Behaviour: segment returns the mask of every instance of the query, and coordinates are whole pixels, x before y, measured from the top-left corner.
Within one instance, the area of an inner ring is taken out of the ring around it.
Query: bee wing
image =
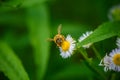
[[[61,34],[61,31],[62,25],[61,23],[58,27],[58,34]]]

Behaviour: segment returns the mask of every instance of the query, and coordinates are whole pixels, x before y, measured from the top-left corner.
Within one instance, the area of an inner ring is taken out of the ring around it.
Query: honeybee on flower
[[[60,24],[58,27],[58,34],[54,36],[54,38],[53,39],[49,39],[50,41],[54,41],[59,48],[60,50],[60,54],[63,58],[67,58],[71,56],[72,55],[76,45],[75,43],[77,42],[71,37],[72,36],[68,34],[66,38],[65,39],[64,35],[61,34],[61,29],[62,25]]]

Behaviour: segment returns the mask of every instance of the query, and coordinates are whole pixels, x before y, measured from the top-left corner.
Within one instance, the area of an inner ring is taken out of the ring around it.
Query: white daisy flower
[[[102,59],[99,65],[102,66],[104,66],[104,71],[112,70],[115,71],[119,72],[120,70],[120,49],[114,49],[113,51],[112,49],[112,53],[111,51],[108,57],[107,54],[103,59],[103,61]]]
[[[76,42],[69,34],[66,38],[66,40],[62,42],[61,47],[59,47],[60,49],[61,54],[60,52],[60,54],[63,58],[67,58],[71,56],[73,52],[73,51],[75,48],[76,44],[74,43]]]
[[[117,38],[116,43],[116,44],[118,47],[119,49],[120,47],[120,38]]]
[[[108,55],[107,57],[107,53],[106,55],[101,61],[99,65],[100,66],[104,66],[104,71],[107,72],[109,70],[111,70],[111,65],[110,67],[111,63],[111,59]]]
[[[87,31],[86,33],[81,36],[80,37],[78,40],[80,42],[81,42],[85,39],[94,32],[92,31]],[[89,48],[92,44],[93,43],[88,43],[88,44],[81,46],[84,48]]]

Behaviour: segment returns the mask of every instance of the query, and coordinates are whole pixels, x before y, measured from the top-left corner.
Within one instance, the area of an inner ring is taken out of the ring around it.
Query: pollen
[[[61,46],[63,51],[65,51],[69,50],[70,44],[71,43],[67,41],[63,41]]]
[[[120,65],[120,54],[116,54],[113,56],[113,60],[114,64],[118,65],[119,67]]]

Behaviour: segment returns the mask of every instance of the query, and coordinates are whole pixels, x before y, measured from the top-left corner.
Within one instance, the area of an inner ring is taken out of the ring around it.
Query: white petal
[[[87,31],[86,33],[79,37],[78,41],[81,42],[85,39],[94,32],[92,31]],[[88,43],[88,44],[81,46],[84,48],[89,48],[92,44],[93,43]]]
[[[116,44],[118,47],[119,49],[120,47],[120,38],[117,38],[116,43]]]
[[[104,71],[107,72],[108,70],[108,68],[106,67],[104,67]]]

